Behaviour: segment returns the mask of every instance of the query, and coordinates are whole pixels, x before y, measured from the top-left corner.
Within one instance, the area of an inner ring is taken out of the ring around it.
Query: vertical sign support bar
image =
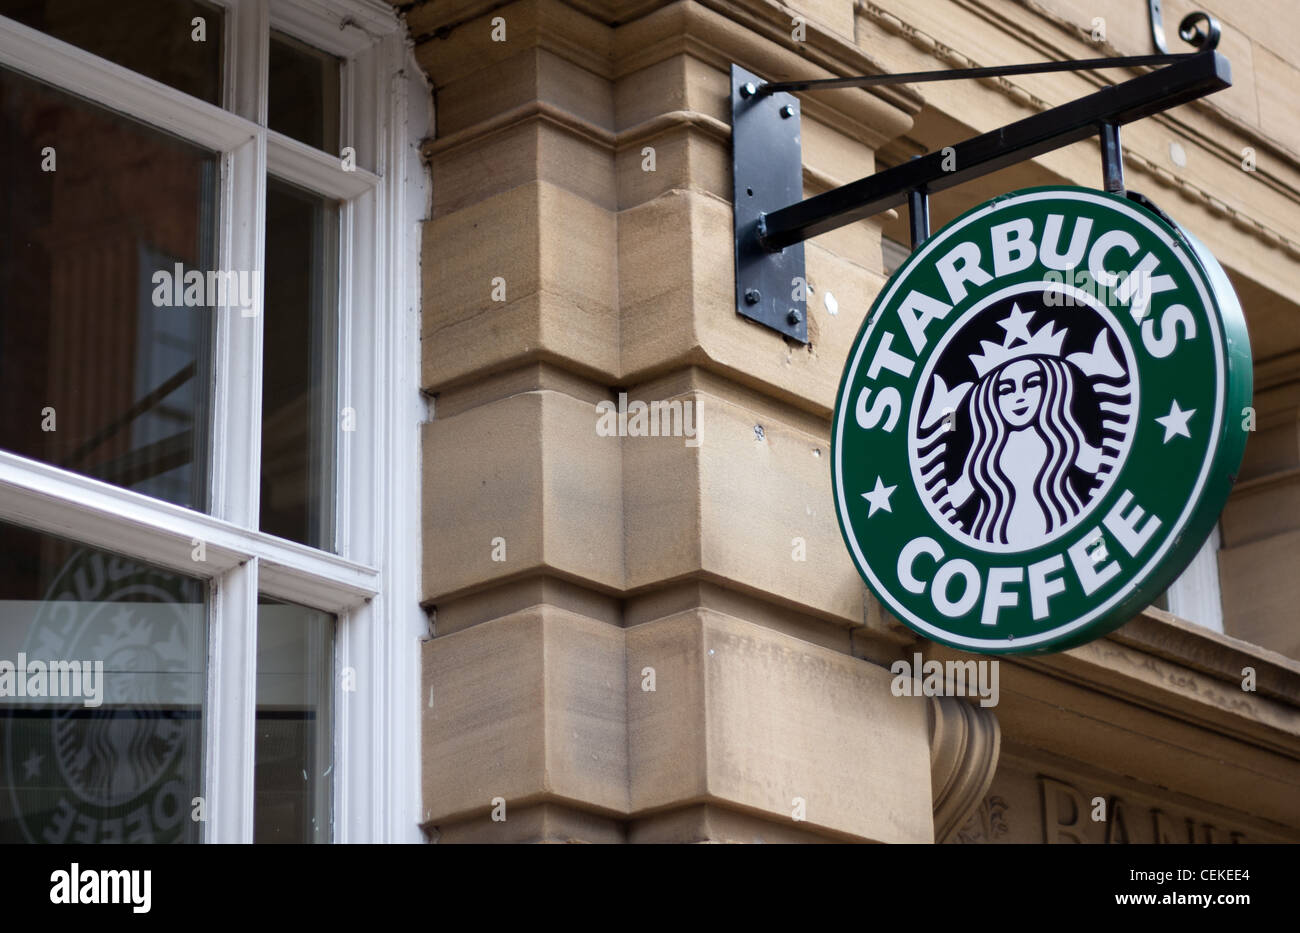
[[[754,74],[733,64],[731,78],[733,196],[735,248],[736,312],[805,345],[808,341],[805,253],[802,241],[772,252],[762,247],[758,238],[764,214],[800,201],[804,197],[799,100],[787,92],[760,95],[757,90],[762,81]]]
[[[1120,139],[1120,128],[1118,124],[1109,122],[1100,124],[1100,141],[1103,165],[1104,191],[1122,196],[1124,192],[1123,161]]]
[[[924,187],[910,190],[908,197],[911,244],[913,251],[920,247],[930,234],[930,223],[928,195]]]

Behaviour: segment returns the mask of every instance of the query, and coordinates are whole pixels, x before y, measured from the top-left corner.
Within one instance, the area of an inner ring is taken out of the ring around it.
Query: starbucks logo
[[[1132,349],[1113,315],[1081,291],[1072,291],[1076,305],[1062,308],[1059,295],[1034,285],[996,293],[966,313],[947,333],[918,381],[923,390],[909,425],[909,457],[913,479],[931,516],[962,538],[993,551],[1023,550],[1053,540],[1079,523],[1089,503],[1109,488],[1132,443],[1137,390]]]
[[[1192,237],[1154,212],[1123,198],[1082,189],[1050,188],[1017,192],[975,209],[937,233],[903,265],[883,290],[852,348],[838,397],[833,429],[833,472],[838,515],[848,549],[868,586],[900,620],[939,642],[989,653],[1055,650],[1096,637],[1121,624],[1155,598],[1186,566],[1216,522],[1243,453],[1242,410],[1250,404],[1250,352],[1240,308],[1218,263]]]
[[[29,843],[168,842],[197,840],[197,825],[190,820],[190,802],[200,786],[203,634],[202,606],[174,575],[98,551],[80,548],[67,560],[33,617],[23,649],[31,657],[103,661],[103,704],[88,708],[76,700],[30,700],[32,715],[8,719],[2,736],[10,809]]]
[[[97,603],[85,617],[73,645],[87,657],[103,658],[106,671],[120,672],[114,685],[114,704],[89,711],[68,706],[56,711],[51,730],[52,745],[62,780],[81,802],[93,807],[113,808],[127,804],[153,785],[173,766],[186,738],[183,724],[162,713],[168,697],[160,696],[159,685],[169,687],[168,693],[184,690],[183,675],[159,673],[183,669],[188,646],[180,641],[185,629],[181,620],[172,621],[170,605],[164,611],[171,642],[156,642],[158,623],[141,615],[137,600],[153,600],[142,605],[160,605],[171,595],[150,584],[125,586],[113,594],[115,602]],[[98,632],[92,639],[83,635]]]

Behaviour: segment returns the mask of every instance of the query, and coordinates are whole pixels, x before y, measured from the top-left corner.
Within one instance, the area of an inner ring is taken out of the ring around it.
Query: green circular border
[[[1238,412],[1250,405],[1253,392],[1253,366],[1247,329],[1241,304],[1224,270],[1207,248],[1176,222],[1141,201],[1078,186],[1039,186],[1016,190],[970,208],[935,233],[935,237],[973,215],[1007,200],[1035,193],[1083,193],[1117,202],[1144,215],[1186,248],[1188,260],[1203,279],[1215,314],[1211,317],[1220,337],[1224,362],[1223,415],[1215,441],[1215,448],[1200,496],[1177,537],[1158,567],[1133,587],[1133,591],[1094,620],[1066,634],[1027,646],[1009,642],[1007,648],[973,647],[956,639],[943,638],[922,630],[895,615],[899,622],[926,638],[972,654],[1005,655],[1054,653],[1092,641],[1120,627],[1147,606],[1187,568],[1214,528],[1236,480],[1245,449],[1247,431],[1241,428]],[[830,437],[832,497],[839,529],[850,558],[866,586],[892,615],[893,597],[874,588],[854,554],[855,535],[851,537],[840,502],[838,426],[853,402],[845,398],[852,361],[880,310],[881,303],[898,279],[911,274],[912,255],[883,284],[849,348],[838,386]]]

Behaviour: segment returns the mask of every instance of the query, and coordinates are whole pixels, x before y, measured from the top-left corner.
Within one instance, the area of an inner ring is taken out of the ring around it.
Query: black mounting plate
[[[800,342],[807,344],[807,310],[804,244],[800,242],[773,253],[763,248],[758,242],[758,223],[761,215],[801,201],[803,197],[799,101],[789,93],[746,94],[746,85],[756,89],[763,80],[733,63],[731,73],[732,151],[735,251],[736,307],[738,313]]]

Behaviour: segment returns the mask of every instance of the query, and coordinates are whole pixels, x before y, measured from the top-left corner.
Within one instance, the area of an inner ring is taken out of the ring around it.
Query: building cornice
[[[1056,655],[1023,660],[1027,666],[1049,670],[1054,677],[1066,677],[1130,703],[1139,703],[1203,728],[1210,728],[1286,755],[1300,754],[1300,663],[1278,653],[1203,627],[1151,606],[1109,636]],[[1243,683],[1249,675],[1252,688],[1244,689]]]
[[[1126,166],[1137,168],[1169,188],[1177,190],[1185,197],[1200,204],[1211,213],[1231,221],[1234,225],[1295,258],[1300,258],[1300,243],[1215,196],[1211,192],[1163,167],[1141,153],[1131,149],[1125,149]],[[989,65],[950,47],[935,37],[865,0],[859,0],[856,6],[858,13],[885,29],[899,36],[939,61],[957,68],[977,68]],[[1008,78],[998,77],[979,80],[1025,108],[1040,112],[1051,108],[1051,104]],[[1153,118],[1177,130],[1187,137],[1196,137],[1205,148],[1235,166],[1239,163],[1239,155],[1226,146],[1208,139],[1184,121],[1163,114]],[[1300,204],[1300,192],[1274,178],[1269,187]],[[1239,130],[1245,125],[1215,109],[1214,116],[1234,123]],[[980,7],[982,13],[988,12],[978,0],[968,0],[968,5]],[[1068,50],[1057,48],[1059,58],[1071,58]],[[1109,54],[1120,54],[1104,44],[1100,47]]]
[[[805,42],[794,41],[790,33],[791,11],[777,4],[718,0],[678,0],[617,28],[614,43],[614,77],[628,75],[684,52],[725,72],[734,61],[771,80],[814,79],[879,71],[882,66],[850,41],[834,33],[818,29],[816,22],[808,22]],[[909,89],[889,87],[866,89],[844,89],[805,99],[804,112],[808,117],[827,123],[876,148],[910,128],[912,115],[919,111],[924,99]]]
[[[1288,162],[1295,167],[1300,167],[1295,154],[1269,137],[1261,135],[1258,129],[1227,110],[1214,97],[1207,97],[1191,102],[1190,107],[1209,113],[1216,121],[1228,124],[1238,133],[1256,145],[1266,148],[1273,157]],[[1047,8],[1035,0],[1014,0],[1071,37],[1076,44],[1109,57],[1128,55],[1107,41],[1093,41],[1090,30]],[[1207,147],[1223,150],[1226,161],[1236,164],[1240,157],[1221,144],[1189,127],[1175,116],[1167,116],[1161,121],[1179,127],[1181,131],[1198,137]],[[983,15],[990,16],[998,15],[986,0],[957,0],[964,4],[980,10]],[[1270,179],[1280,188],[1288,192],[1293,197],[1300,199],[1300,190],[1277,179]],[[1024,26],[1011,20],[1006,21],[1022,31],[1026,31]],[[1063,50],[1063,57],[1070,57],[1073,53],[1054,45],[1052,47]],[[1032,36],[1041,37],[1041,32],[1028,31]]]

